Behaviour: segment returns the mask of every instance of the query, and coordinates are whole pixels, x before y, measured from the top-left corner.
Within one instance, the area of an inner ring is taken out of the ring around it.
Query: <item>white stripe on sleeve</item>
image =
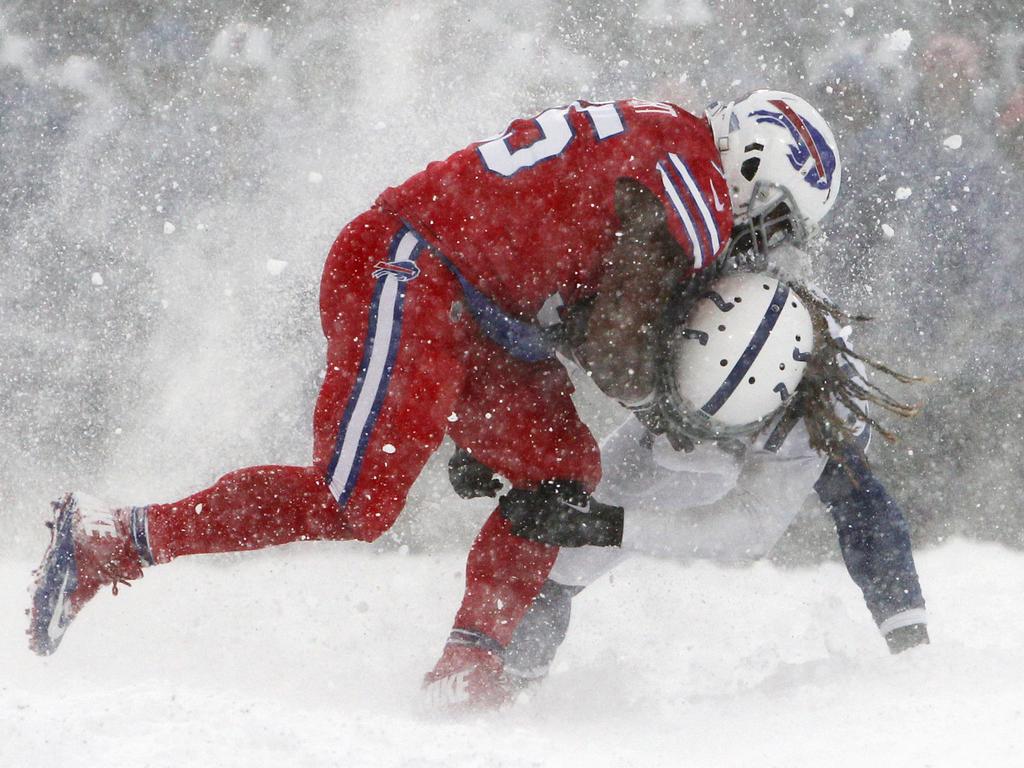
[[[695,227],[689,212],[680,197],[678,191],[665,169],[663,164],[659,162],[656,167],[661,176],[665,190],[683,223],[692,247],[694,258],[694,266],[697,270],[703,267],[704,261],[700,240],[696,233]]]
[[[915,624],[927,624],[927,616],[925,608],[912,608],[900,612],[884,620],[879,626],[880,632],[883,636],[894,630]]]
[[[720,248],[720,240],[717,225],[711,213],[706,200],[685,163],[676,154],[669,154],[670,159],[680,174],[693,198],[707,228],[713,252],[717,254]]]
[[[378,300],[371,354],[357,400],[347,423],[342,426],[345,432],[335,469],[330,481],[330,488],[336,499],[340,499],[345,492],[358,455],[361,438],[373,410],[373,406],[385,378],[395,321],[399,291],[399,280],[392,274],[385,277]],[[417,237],[409,231],[401,240],[391,261],[406,260],[418,242]]]

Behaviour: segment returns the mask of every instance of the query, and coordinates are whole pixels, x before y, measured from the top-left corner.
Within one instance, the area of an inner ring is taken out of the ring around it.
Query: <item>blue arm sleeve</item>
[[[925,605],[913,558],[908,526],[899,506],[873,474],[863,457],[851,450],[845,459],[845,465],[833,459],[828,462],[815,486],[815,490],[834,518],[843,557],[850,575],[862,591],[868,607],[877,625],[899,612]]]

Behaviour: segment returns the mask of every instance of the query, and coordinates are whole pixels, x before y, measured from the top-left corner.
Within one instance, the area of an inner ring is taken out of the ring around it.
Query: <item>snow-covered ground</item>
[[[866,766],[1012,766],[1024,762],[1024,614],[1024,553],[960,540],[918,555],[919,568],[929,604],[933,645],[891,658],[840,564],[786,571],[766,563],[742,570],[641,560],[629,562],[579,598],[571,632],[548,682],[505,712],[454,719],[430,712],[419,693],[419,681],[439,652],[462,589],[462,556],[379,554],[360,544],[304,544],[243,557],[191,559],[156,568],[129,590],[99,596],[79,617],[56,656],[40,660],[26,649],[24,611],[30,563],[14,559],[0,567],[0,766],[304,766]]]

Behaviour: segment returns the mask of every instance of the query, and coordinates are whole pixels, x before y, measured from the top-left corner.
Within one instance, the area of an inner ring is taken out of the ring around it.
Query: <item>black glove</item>
[[[457,494],[461,497],[467,499],[482,497],[495,497],[502,487],[502,483],[491,469],[477,460],[465,449],[457,448],[448,464],[448,470],[450,483]]]
[[[499,511],[510,523],[512,531],[518,536],[549,545],[562,547],[597,546],[621,546],[624,520],[624,508],[596,502],[576,481],[551,480],[543,482],[536,490],[513,489],[499,499]]]
[[[922,623],[916,623],[891,630],[885,635],[885,639],[892,654],[898,654],[917,646],[930,643],[926,625]]]

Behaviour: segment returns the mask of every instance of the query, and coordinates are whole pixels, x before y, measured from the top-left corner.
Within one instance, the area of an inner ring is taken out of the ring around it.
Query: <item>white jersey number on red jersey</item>
[[[511,129],[495,139],[480,144],[477,148],[486,169],[509,178],[522,169],[531,167],[539,162],[560,155],[569,145],[575,136],[567,116],[570,110],[587,113],[599,141],[623,133],[626,129],[613,102],[596,104],[576,102],[568,106],[549,109],[541,113],[532,121],[543,137],[528,145],[512,151],[508,140],[515,132]]]

